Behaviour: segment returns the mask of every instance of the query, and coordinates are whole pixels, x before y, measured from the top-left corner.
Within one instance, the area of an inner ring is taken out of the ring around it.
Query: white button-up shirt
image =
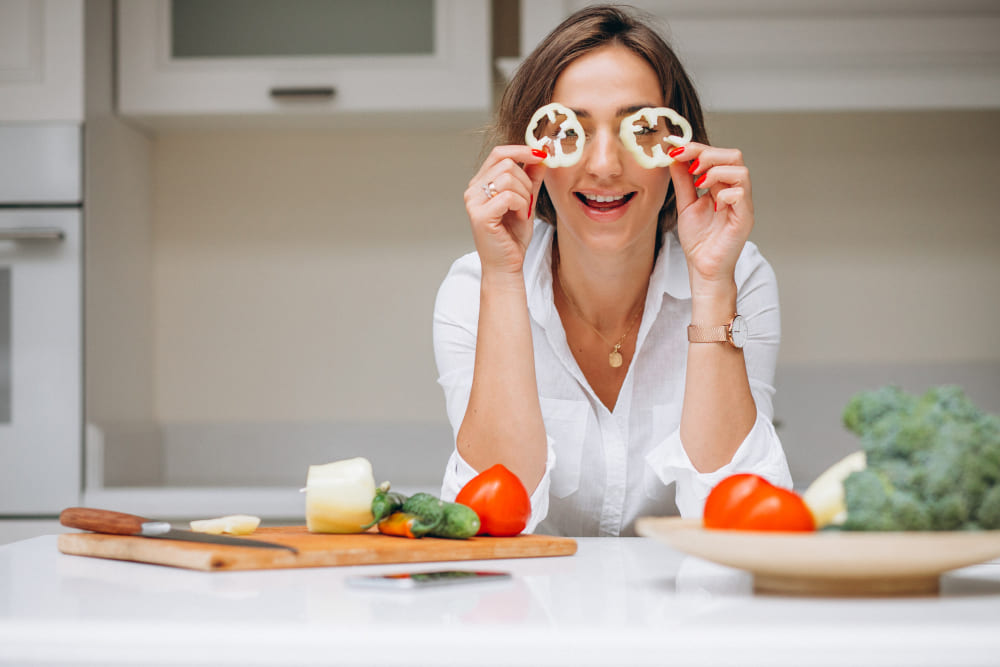
[[[751,389],[757,408],[757,420],[729,464],[709,473],[699,473],[688,459],[679,434],[684,393],[688,343],[686,329],[691,320],[691,293],[685,256],[675,232],[667,232],[651,276],[634,356],[612,412],[599,400],[573,357],[553,298],[551,252],[555,229],[538,219],[523,265],[532,333],[538,393],[547,436],[548,452],[545,474],[532,495],[532,515],[527,531],[576,536],[634,535],[634,521],[641,516],[662,516],[678,512],[685,517],[700,517],[706,495],[719,480],[736,472],[754,472],[781,486],[792,487],[784,451],[772,425],[775,365],[780,341],[778,294],[774,272],[753,243],[747,243],[736,265],[737,309],[745,317],[750,336],[743,350]],[[473,380],[479,310],[481,265],[476,252],[457,259],[438,291],[434,315],[434,344],[440,384],[444,390],[449,419],[456,437],[466,412]],[[441,495],[451,500],[476,473],[455,449],[447,465]],[[727,406],[718,405],[719,419],[725,419]]]

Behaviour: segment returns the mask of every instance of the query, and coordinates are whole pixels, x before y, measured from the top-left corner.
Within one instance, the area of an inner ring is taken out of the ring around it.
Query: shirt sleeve
[[[676,483],[676,506],[683,517],[700,517],[707,494],[720,480],[734,473],[749,472],[758,474],[777,485],[791,488],[792,480],[783,448],[772,423],[775,369],[780,341],[780,316],[777,283],[773,270],[752,243],[748,243],[736,267],[736,276],[738,288],[737,310],[746,319],[749,336],[743,350],[751,392],[757,408],[757,416],[754,424],[729,463],[712,472],[701,473],[692,464],[681,441],[679,427],[649,452],[646,462],[665,484]]]
[[[447,414],[456,440],[468,406],[474,371],[480,292],[481,270],[478,255],[472,253],[456,260],[439,289],[435,304],[433,323],[433,336],[435,356],[439,376],[438,381],[444,392]],[[531,496],[532,515],[524,532],[531,533],[548,514],[551,471],[556,462],[552,438],[547,436],[547,457],[545,473]],[[441,498],[452,502],[459,492],[478,472],[461,457],[456,447],[453,451],[446,468],[442,485]]]

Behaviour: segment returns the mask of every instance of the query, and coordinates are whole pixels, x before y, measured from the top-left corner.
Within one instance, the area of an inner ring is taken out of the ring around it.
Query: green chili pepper
[[[373,499],[371,508],[374,519],[368,524],[361,528],[366,530],[376,524],[382,519],[401,509],[407,498],[403,494],[395,492],[390,492],[390,484],[387,480],[379,486]]]

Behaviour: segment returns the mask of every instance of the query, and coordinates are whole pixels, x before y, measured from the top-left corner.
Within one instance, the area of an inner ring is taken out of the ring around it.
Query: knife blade
[[[235,546],[284,549],[298,554],[298,549],[287,545],[251,539],[198,532],[174,528],[167,522],[150,520],[140,516],[108,510],[78,507],[64,509],[60,515],[60,523],[65,526],[105,534],[135,536]]]

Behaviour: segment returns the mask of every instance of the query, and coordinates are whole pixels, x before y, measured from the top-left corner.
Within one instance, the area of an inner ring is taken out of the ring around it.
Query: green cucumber
[[[443,523],[445,515],[444,502],[428,493],[419,492],[406,499],[402,506],[401,511],[414,515],[419,518],[419,522],[414,526],[414,534],[418,531],[429,533],[434,531]]]
[[[431,531],[431,536],[459,539],[466,539],[477,534],[480,527],[480,520],[476,512],[467,506],[451,502],[444,502],[444,519],[438,527]]]

